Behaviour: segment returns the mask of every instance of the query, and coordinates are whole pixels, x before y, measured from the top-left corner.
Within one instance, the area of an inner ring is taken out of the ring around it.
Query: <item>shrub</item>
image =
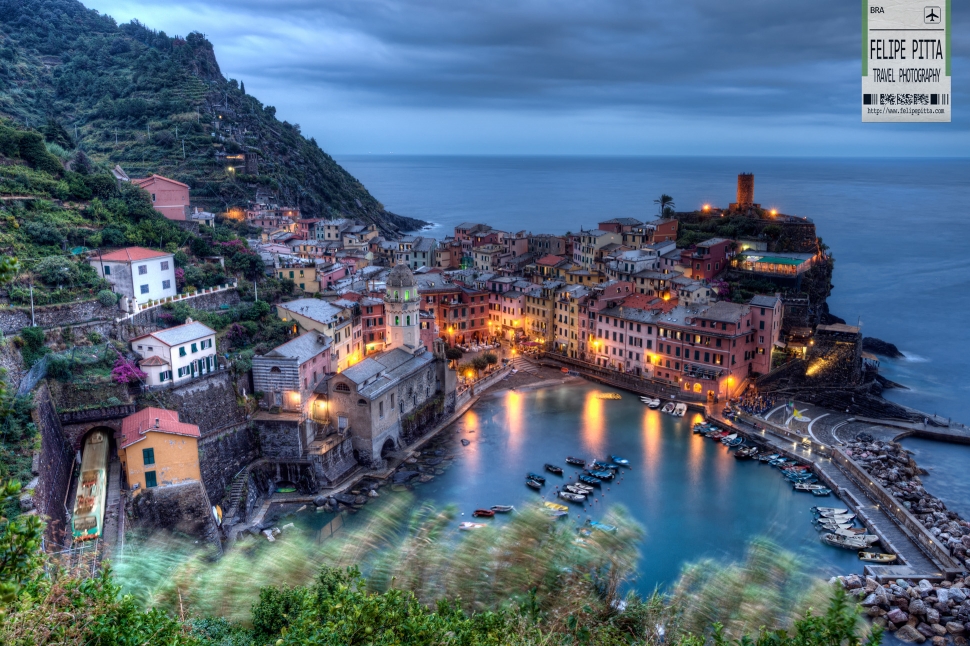
[[[494,365],[498,363],[498,356],[494,353],[489,352],[482,355],[486,361],[488,365]]]
[[[128,384],[137,382],[147,377],[146,373],[140,370],[134,362],[120,355],[119,355],[112,370],[112,376],[115,382],[121,384]]]
[[[66,381],[70,379],[72,375],[70,360],[65,357],[59,356],[53,356],[48,360],[46,372],[47,376],[62,381]]]
[[[484,356],[479,356],[472,359],[471,364],[476,371],[481,371],[487,368],[489,364],[488,360]]]
[[[111,290],[102,290],[98,292],[97,299],[100,304],[104,307],[111,307],[117,304],[118,300],[118,296]]]
[[[76,264],[71,262],[67,257],[61,256],[50,256],[41,260],[35,267],[34,271],[43,282],[50,286],[59,286],[73,284],[77,275],[77,269]]]
[[[461,349],[454,347],[450,347],[445,350],[446,359],[456,361],[462,358],[464,353]]]
[[[25,225],[24,230],[25,234],[34,244],[48,246],[60,246],[63,242],[65,238],[55,227],[38,222],[31,222]]]

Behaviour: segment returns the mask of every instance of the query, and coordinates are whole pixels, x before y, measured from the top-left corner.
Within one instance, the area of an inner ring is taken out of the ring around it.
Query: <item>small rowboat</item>
[[[672,415],[679,417],[684,417],[687,411],[687,405],[683,403],[678,403],[674,408]]]
[[[514,507],[510,505],[494,505],[490,507],[492,511],[498,513],[508,513],[514,510]]]
[[[527,478],[535,481],[539,483],[544,485],[546,483],[546,479],[542,476],[531,472],[527,474]]]
[[[793,486],[796,491],[802,491],[809,492],[821,489],[827,489],[824,485],[813,484],[803,483],[798,483]]]
[[[541,484],[531,479],[527,479],[526,481],[526,485],[531,488],[537,490],[541,490],[542,486]]]
[[[592,529],[598,530],[607,533],[617,533],[617,527],[608,524],[602,523],[597,521],[587,520],[586,525]]]
[[[571,483],[568,486],[581,490],[580,492],[591,492],[595,490],[595,487],[591,485],[577,482],[578,483]]]
[[[859,537],[851,537],[841,536],[831,533],[827,533],[822,536],[822,541],[827,544],[845,549],[858,550],[862,550],[869,546],[866,541]]]
[[[599,470],[610,470],[612,471],[618,468],[616,465],[612,465],[595,459],[592,463],[592,467]]]
[[[817,497],[823,497],[831,495],[832,490],[828,488],[823,488],[821,489],[814,490],[810,493]]]
[[[673,414],[675,407],[674,403],[670,402],[666,403],[661,410],[662,413]]]
[[[559,475],[563,475],[563,470],[561,467],[548,463],[544,465],[545,470],[554,474]]]
[[[650,408],[655,409],[659,407],[661,403],[659,399],[655,398],[646,397],[645,395],[640,397],[641,402],[648,406]]]
[[[492,517],[495,515],[495,511],[491,509],[476,509],[472,514],[473,517]]]
[[[556,503],[546,501],[543,504],[544,507],[555,511],[562,511],[567,512],[570,510],[567,506]]]
[[[858,555],[860,560],[868,562],[881,563],[891,563],[895,561],[897,556],[894,554],[860,551]]]
[[[612,471],[600,470],[595,471],[589,471],[588,474],[590,476],[596,478],[600,480],[611,480],[616,476]]]
[[[583,474],[578,477],[578,480],[582,483],[595,486],[600,486],[603,482],[598,478]]]
[[[777,459],[780,456],[777,454],[769,454],[765,455],[760,455],[757,459],[762,462],[770,462]]]
[[[819,519],[830,519],[835,518],[850,517],[854,519],[855,515],[848,511],[849,510],[841,510],[822,512],[817,512]]]
[[[585,496],[591,492],[592,488],[582,488],[576,485],[572,484],[568,484],[564,486],[564,490],[568,492]]]
[[[611,455],[611,460],[617,465],[629,468],[630,464],[629,460],[616,455]]]
[[[544,511],[547,515],[553,518],[557,518],[568,517],[569,513],[570,512],[566,511],[545,508]]]
[[[586,494],[580,494],[563,491],[559,491],[557,494],[559,498],[575,503],[584,503],[586,500]]]
[[[487,526],[481,523],[469,522],[461,522],[458,528],[461,530],[473,530],[482,528]]]
[[[565,459],[566,463],[571,465],[578,466],[585,466],[586,464],[584,459],[577,458],[570,456]]]
[[[813,512],[821,514],[826,514],[826,513],[834,515],[839,514],[844,514],[848,513],[848,509],[844,508],[815,507],[813,507],[812,510]]]
[[[744,437],[735,437],[734,439],[728,440],[722,440],[722,443],[730,448],[735,448],[741,445],[744,441]]]

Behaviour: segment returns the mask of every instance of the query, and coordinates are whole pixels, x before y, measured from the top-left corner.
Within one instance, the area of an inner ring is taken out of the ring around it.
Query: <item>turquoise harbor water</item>
[[[970,159],[650,157],[425,157],[361,155],[338,158],[391,211],[437,223],[429,233],[439,237],[453,233],[454,225],[464,221],[484,222],[501,229],[556,233],[594,227],[598,221],[618,217],[653,218],[657,209],[652,200],[664,192],[673,196],[680,210],[696,209],[705,203],[725,206],[734,199],[738,172],[754,172],[756,201],[769,208],[812,218],[836,259],[833,294],[828,301],[834,313],[853,324],[862,321],[864,334],[897,344],[908,358],[882,361],[885,376],[909,386],[911,390],[890,392],[887,397],[904,404],[970,423],[970,379],[966,379],[967,352],[962,331],[970,306],[970,259],[963,242],[970,238],[970,219],[966,215]]]
[[[597,493],[598,502],[584,507],[569,503],[571,514],[568,523],[577,524],[588,516],[598,519],[609,504],[623,504],[646,530],[636,588],[645,593],[675,581],[684,564],[706,558],[726,562],[741,559],[751,538],[762,535],[805,557],[805,572],[821,576],[863,571],[856,554],[823,545],[811,523],[813,505],[840,506],[837,497],[819,498],[794,491],[777,469],[757,462],[736,460],[722,444],[691,433],[692,417],[677,419],[649,409],[630,393],[622,393],[622,400],[602,400],[596,395],[616,391],[584,383],[528,391],[505,391],[485,398],[444,433],[450,434],[456,446],[448,451],[459,456],[443,475],[414,489],[418,502],[431,501],[437,506],[455,504],[464,515],[455,521],[470,520],[473,509],[499,504],[526,505],[554,499],[555,486],[573,478],[578,471],[564,462],[566,456],[607,459],[614,453],[630,460],[633,467]],[[546,473],[547,483],[541,495],[524,486],[524,475],[530,471],[541,473],[546,461],[566,468],[565,478]],[[501,523],[506,519],[498,515],[480,522]],[[471,444],[462,447],[459,440],[467,439]]]

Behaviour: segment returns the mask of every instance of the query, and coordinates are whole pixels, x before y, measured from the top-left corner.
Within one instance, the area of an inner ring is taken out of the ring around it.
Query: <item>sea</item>
[[[692,210],[706,204],[722,207],[735,200],[737,173],[748,172],[755,174],[755,201],[767,209],[811,218],[836,261],[830,309],[849,323],[862,325],[863,334],[896,344],[906,357],[881,360],[881,374],[907,388],[887,391],[889,400],[970,424],[970,335],[964,326],[970,324],[970,158],[943,158],[587,157],[338,155],[337,161],[365,185],[387,210],[433,223],[424,234],[441,238],[452,233],[455,225],[465,221],[482,222],[503,230],[560,233],[595,227],[599,221],[623,216],[646,220],[657,217],[655,199],[664,193],[673,196],[677,210]]]

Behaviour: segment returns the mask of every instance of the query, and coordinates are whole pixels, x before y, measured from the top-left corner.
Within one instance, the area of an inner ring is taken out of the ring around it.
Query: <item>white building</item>
[[[215,338],[216,332],[204,324],[189,319],[182,325],[157,331],[130,340],[132,350],[142,358],[138,365],[148,376],[146,380],[149,386],[155,386],[173,382],[177,383],[197,376],[207,374],[217,369]]]
[[[140,304],[177,295],[175,276],[174,256],[170,253],[138,247],[129,247],[91,258],[89,262],[102,277],[111,285],[114,292]]]

